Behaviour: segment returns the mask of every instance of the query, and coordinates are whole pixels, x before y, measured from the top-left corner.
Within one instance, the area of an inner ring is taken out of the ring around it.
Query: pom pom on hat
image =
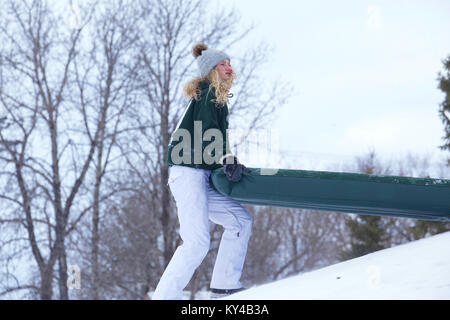
[[[202,51],[206,50],[209,48],[205,44],[200,42],[200,43],[195,44],[192,49],[192,51],[194,58],[196,58],[201,55],[202,55]]]

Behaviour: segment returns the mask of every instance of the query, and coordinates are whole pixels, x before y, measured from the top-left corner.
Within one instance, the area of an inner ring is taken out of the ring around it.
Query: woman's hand
[[[243,164],[240,164],[236,156],[231,155],[231,156],[224,157],[223,162],[222,162],[224,166],[224,171],[228,180],[232,182],[238,182],[241,180],[243,172],[247,172],[247,173],[251,172],[250,169],[246,168]]]

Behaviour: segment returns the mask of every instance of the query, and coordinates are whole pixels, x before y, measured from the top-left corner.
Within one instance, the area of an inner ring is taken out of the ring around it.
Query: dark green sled
[[[219,193],[229,196],[241,203],[249,204],[300,208],[330,211],[398,217],[440,221],[450,221],[450,180],[439,179],[402,177],[317,171],[293,170],[280,169],[271,172],[266,169],[250,168],[251,172],[245,174],[240,182],[236,183],[229,182],[226,178],[223,169],[219,168],[211,173],[211,182],[213,186]]]

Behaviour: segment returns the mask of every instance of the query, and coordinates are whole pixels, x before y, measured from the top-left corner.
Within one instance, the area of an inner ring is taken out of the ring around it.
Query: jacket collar
[[[210,85],[210,81],[208,80],[204,80],[200,82],[199,81],[198,87],[201,91],[202,90],[209,87]]]

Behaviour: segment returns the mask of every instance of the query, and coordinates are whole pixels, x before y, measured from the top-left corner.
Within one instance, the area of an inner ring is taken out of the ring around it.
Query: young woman
[[[151,299],[181,299],[182,291],[188,284],[194,272],[209,251],[210,243],[210,231],[209,220],[224,227],[224,231],[222,236],[213,272],[210,286],[213,294],[229,294],[243,289],[240,280],[250,235],[252,219],[248,211],[235,201],[218,193],[210,186],[209,179],[211,171],[222,166],[223,157],[205,151],[209,141],[198,141],[199,135],[204,136],[205,132],[212,129],[222,134],[223,151],[220,155],[226,155],[226,131],[228,127],[228,115],[227,100],[235,75],[230,63],[230,57],[223,52],[211,49],[201,42],[193,46],[193,54],[198,63],[200,76],[188,82],[184,88],[184,94],[191,99],[189,104],[172,136],[168,151],[169,180],[168,184],[176,202],[180,227],[179,232],[183,242],[176,250],[161,278]],[[184,143],[184,148],[177,148],[178,143]],[[216,160],[211,163],[211,158],[203,155],[209,155]],[[185,132],[181,140],[179,132]]]

